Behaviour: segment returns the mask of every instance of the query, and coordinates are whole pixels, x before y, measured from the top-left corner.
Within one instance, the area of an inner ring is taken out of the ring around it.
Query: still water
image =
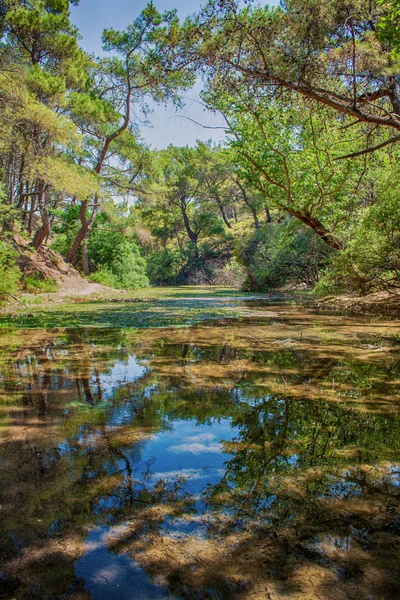
[[[0,598],[25,598],[90,600],[322,598],[369,600],[400,598],[400,322],[370,321],[316,313],[304,306],[253,302],[245,318],[210,322],[177,329],[111,329],[87,328],[46,331],[22,331],[0,337]]]

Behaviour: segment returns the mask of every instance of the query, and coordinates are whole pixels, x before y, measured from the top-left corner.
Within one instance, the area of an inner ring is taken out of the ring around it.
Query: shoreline
[[[320,299],[316,299],[316,307],[325,309],[327,308],[337,310],[349,316],[357,316],[390,317],[400,319],[400,291],[390,293],[386,292],[377,292],[364,296],[348,295],[344,294],[332,296]]]

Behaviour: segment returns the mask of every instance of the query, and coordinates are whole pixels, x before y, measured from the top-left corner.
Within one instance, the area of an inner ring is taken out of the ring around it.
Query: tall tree
[[[112,161],[121,138],[133,140],[136,136],[139,122],[138,113],[146,114],[145,100],[165,101],[169,99],[178,102],[177,90],[191,84],[193,79],[190,71],[186,70],[175,71],[172,64],[168,71],[158,58],[158,54],[169,42],[172,32],[177,26],[177,19],[174,12],[160,15],[152,4],[149,4],[135,21],[124,31],[106,30],[103,34],[103,48],[113,55],[109,58],[100,60],[93,72],[95,98],[93,102],[92,94],[76,101],[77,114],[82,130],[86,129],[84,114],[79,113],[79,107],[90,113],[91,121],[88,141],[91,147],[91,162],[94,173],[101,176]],[[81,226],[68,254],[68,262],[74,262],[82,242],[87,240],[100,207],[100,195],[95,193],[89,204],[87,200],[81,202],[80,216]],[[105,117],[100,121],[96,122],[96,106],[102,106],[101,114]],[[89,266],[84,251],[84,270],[88,274]]]
[[[10,2],[6,4],[2,17],[5,43],[2,50],[2,69],[0,74],[3,84],[2,92],[3,106],[0,117],[3,134],[3,146],[0,159],[2,170],[2,180],[7,190],[9,203],[16,205],[29,232],[33,230],[36,222],[35,215],[40,214],[41,224],[34,235],[34,245],[38,249],[50,234],[52,207],[57,204],[60,194],[77,192],[82,177],[83,188],[87,188],[88,180],[83,170],[76,167],[69,154],[81,144],[75,127],[64,114],[66,91],[84,85],[87,79],[85,66],[90,61],[77,45],[77,30],[70,24],[68,14],[69,2],[32,0],[32,2]]]
[[[196,31],[195,42],[187,50],[188,60],[200,60],[211,82],[216,76],[234,78],[239,85],[255,86],[271,98],[278,97],[285,90],[294,92],[311,102],[321,104],[353,119],[354,124],[365,123],[364,152],[371,152],[374,148],[400,141],[399,46],[395,33],[398,27],[398,2],[382,0],[331,0],[322,3],[317,0],[286,0],[277,8],[250,6],[241,7],[236,0],[210,1],[194,21],[187,24],[188,31]]]

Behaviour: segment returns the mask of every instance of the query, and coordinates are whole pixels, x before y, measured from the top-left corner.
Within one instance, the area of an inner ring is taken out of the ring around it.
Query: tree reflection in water
[[[2,571],[0,587],[3,598],[204,598],[394,598],[400,596],[399,444],[400,424],[397,397],[400,368],[394,327],[383,324],[375,329],[355,321],[293,313],[285,321],[199,327],[179,330],[115,331],[84,330],[53,333],[18,334],[13,341],[3,337],[1,357],[1,538]]]

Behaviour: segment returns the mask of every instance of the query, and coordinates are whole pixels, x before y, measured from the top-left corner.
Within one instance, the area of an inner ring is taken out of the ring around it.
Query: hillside
[[[60,255],[48,247],[43,245],[37,252],[26,239],[19,235],[13,235],[13,244],[18,253],[17,264],[23,275],[23,280],[32,277],[39,280],[54,282],[58,293],[67,295],[70,294],[80,294],[84,295],[99,292],[107,289],[106,287],[96,283],[91,283],[84,279],[74,267],[66,262]]]

